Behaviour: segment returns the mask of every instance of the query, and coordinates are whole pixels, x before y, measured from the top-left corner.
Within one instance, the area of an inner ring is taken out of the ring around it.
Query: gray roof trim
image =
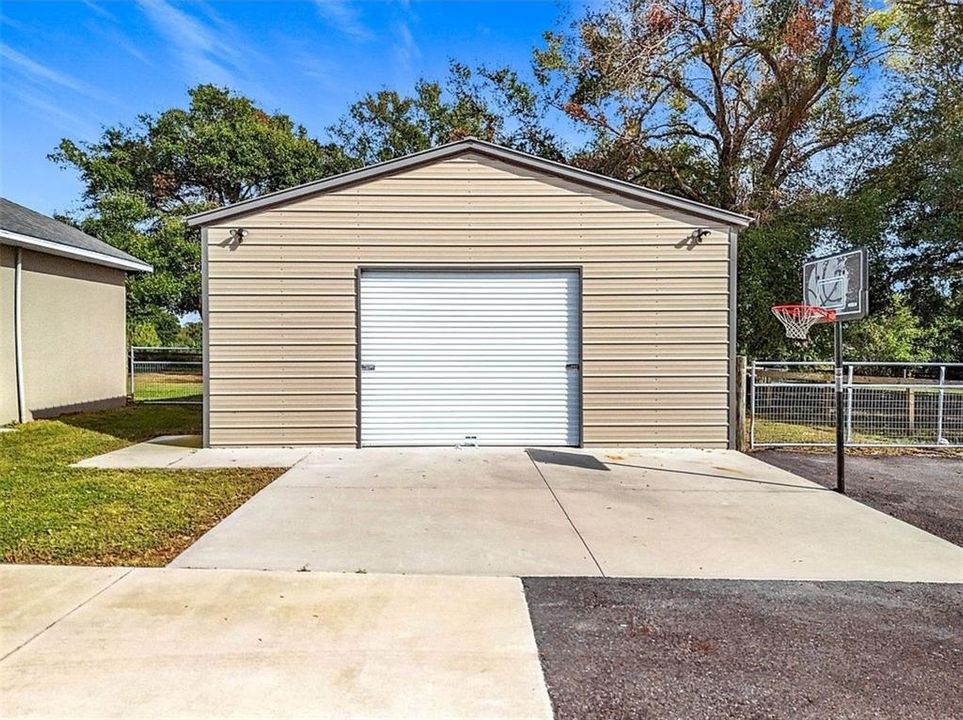
[[[4,198],[0,198],[0,237],[5,243],[51,254],[59,255],[97,264],[133,271],[151,272],[151,266],[135,257],[74,227]]]
[[[216,221],[235,217],[303,197],[344,187],[469,152],[474,152],[518,166],[532,169],[588,186],[721,222],[733,227],[747,227],[754,219],[750,217],[594,173],[473,138],[468,138],[402,157],[268,194],[234,204],[196,214],[186,218],[189,226],[206,225]]]

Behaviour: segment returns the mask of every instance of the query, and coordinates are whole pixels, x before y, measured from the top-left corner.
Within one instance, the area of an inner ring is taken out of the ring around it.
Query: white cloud
[[[160,35],[166,39],[177,52],[178,59],[191,82],[208,82],[226,85],[236,85],[233,71],[240,65],[242,58],[241,50],[232,43],[230,38],[220,32],[214,32],[196,18],[165,0],[138,0],[138,4]]]
[[[0,57],[15,66],[22,75],[29,79],[42,85],[52,83],[59,86],[79,93],[90,94],[96,94],[95,90],[87,84],[71,76],[44,65],[17,51],[5,44],[0,44]]]
[[[82,0],[84,5],[90,9],[91,11],[100,16],[106,18],[113,20],[114,18],[113,14],[108,11],[91,0]]]
[[[0,14],[0,24],[8,26],[24,34],[29,34],[34,30],[29,25],[12,19],[7,16]]]
[[[32,108],[37,111],[34,116],[36,123],[45,123],[71,136],[75,139],[80,138],[94,139],[99,131],[96,122],[72,112],[68,109],[70,105],[52,100],[41,91],[21,85],[17,84],[8,87],[12,93],[21,103]]]
[[[370,29],[364,25],[356,8],[347,0],[315,0],[315,5],[320,16],[324,20],[341,33],[358,41],[369,41],[375,36]]]
[[[415,39],[407,22],[399,22],[396,27],[397,41],[394,46],[395,53],[400,63],[404,66],[406,70],[410,70],[413,62],[421,57],[421,51]]]
[[[120,48],[131,56],[147,66],[156,67],[155,63],[150,56],[137,45],[116,29],[112,27],[95,24],[88,25],[90,31],[106,41],[108,45]]]

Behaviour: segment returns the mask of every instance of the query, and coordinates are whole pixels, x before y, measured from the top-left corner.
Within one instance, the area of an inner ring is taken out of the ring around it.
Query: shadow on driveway
[[[563,451],[529,448],[525,451],[534,462],[576,468],[609,472],[609,467],[592,455]]]
[[[706,473],[690,470],[680,470],[659,466],[651,466],[614,462],[608,463],[616,466],[669,473],[676,473],[687,477],[691,476],[751,483],[755,484],[790,488],[798,490],[821,490],[825,488],[815,488],[805,483],[787,483],[765,480],[744,476],[724,475],[716,473]]]

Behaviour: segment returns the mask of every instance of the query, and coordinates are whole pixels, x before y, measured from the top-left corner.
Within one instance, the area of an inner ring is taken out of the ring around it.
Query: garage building
[[[202,228],[205,373],[204,440],[208,446],[281,445],[373,446],[377,445],[732,446],[734,422],[735,261],[738,229],[751,222],[744,216],[646,189],[474,139],[469,139],[197,215],[188,222]]]

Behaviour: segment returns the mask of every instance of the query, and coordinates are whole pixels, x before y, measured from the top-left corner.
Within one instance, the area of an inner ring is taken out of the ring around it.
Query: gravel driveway
[[[846,460],[847,494],[856,500],[963,547],[963,454],[956,456],[894,455],[849,455]],[[752,453],[754,457],[828,487],[835,487],[835,460],[832,454],[765,450]]]
[[[556,719],[699,718],[859,718],[876,717],[935,720],[963,717],[963,585],[889,583],[533,578],[523,582]]]

